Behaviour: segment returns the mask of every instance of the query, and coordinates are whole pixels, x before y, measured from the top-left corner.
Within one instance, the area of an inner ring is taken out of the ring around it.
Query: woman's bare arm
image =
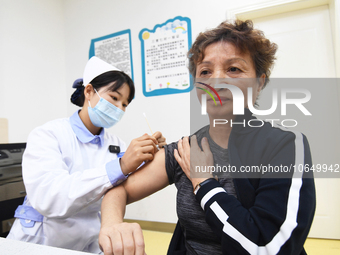
[[[123,220],[126,204],[134,202],[146,197],[167,186],[168,184],[168,178],[165,167],[165,156],[164,149],[162,149],[156,153],[153,160],[131,175],[129,177],[125,182],[107,192],[102,202],[101,212],[102,214],[102,224],[99,237],[99,243],[105,255],[135,255],[145,255],[143,237],[141,229],[139,225],[135,223],[124,223]]]

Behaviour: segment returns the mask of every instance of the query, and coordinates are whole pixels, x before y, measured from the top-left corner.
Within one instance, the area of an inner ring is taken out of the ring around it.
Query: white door
[[[323,6],[285,13],[262,18],[253,19],[254,26],[264,31],[267,37],[278,44],[279,48],[277,55],[277,61],[272,73],[272,77],[288,78],[317,78],[336,77],[330,20],[328,6]],[[340,163],[340,143],[339,139],[340,123],[339,118],[340,114],[338,88],[336,84],[326,86],[326,88],[321,85],[315,88],[310,88],[313,101],[313,105],[310,106],[313,111],[313,119],[307,123],[300,125],[298,130],[306,135],[309,141],[312,153],[313,163]],[[340,193],[340,178],[316,178],[317,202],[317,207],[315,217],[309,237],[340,239],[340,201],[338,197]],[[259,102],[261,106],[261,98]],[[323,114],[326,110],[327,114]]]

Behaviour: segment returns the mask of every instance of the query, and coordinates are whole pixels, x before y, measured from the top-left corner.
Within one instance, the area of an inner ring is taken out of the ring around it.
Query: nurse
[[[132,141],[127,148],[124,142],[116,136],[109,133],[106,129],[120,121],[127,107],[134,97],[135,90],[133,82],[128,75],[96,57],[92,57],[88,62],[85,68],[83,78],[76,81],[73,86],[78,89],[71,96],[71,102],[83,108],[76,112],[69,118],[54,120],[34,129],[29,135],[22,165],[23,177],[27,195],[23,204],[17,208],[15,215],[16,219],[7,238],[46,245],[94,253],[99,253],[98,236],[100,228],[100,210],[101,200],[106,191],[127,179],[129,174],[136,170],[143,162],[152,160],[157,150],[156,145],[162,147],[165,143],[165,139],[159,131],[152,136],[146,134]]]

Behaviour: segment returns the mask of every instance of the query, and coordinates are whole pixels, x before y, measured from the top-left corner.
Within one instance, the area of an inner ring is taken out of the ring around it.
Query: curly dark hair
[[[265,87],[269,80],[271,69],[276,58],[275,54],[277,50],[277,44],[271,42],[265,37],[263,32],[253,27],[253,22],[250,20],[243,21],[239,20],[235,20],[234,22],[224,21],[217,27],[200,33],[188,53],[189,63],[189,70],[192,76],[196,77],[196,67],[204,58],[204,52],[207,46],[213,43],[222,41],[232,43],[242,53],[249,53],[253,61],[257,77],[259,78],[262,74],[266,74],[266,80],[263,88]]]

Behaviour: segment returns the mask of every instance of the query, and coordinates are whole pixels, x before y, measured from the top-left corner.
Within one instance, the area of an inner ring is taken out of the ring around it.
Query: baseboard
[[[139,224],[143,230],[149,230],[156,231],[173,233],[176,225],[175,223],[170,223],[158,222],[148,221],[138,220],[124,219],[124,223],[125,222],[133,223],[134,222]]]

